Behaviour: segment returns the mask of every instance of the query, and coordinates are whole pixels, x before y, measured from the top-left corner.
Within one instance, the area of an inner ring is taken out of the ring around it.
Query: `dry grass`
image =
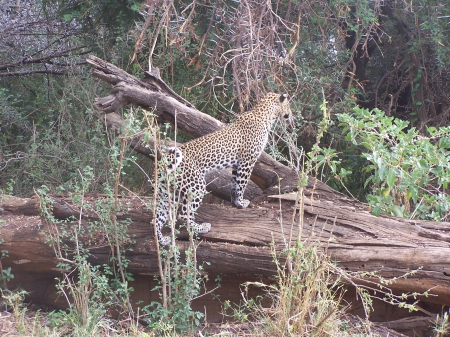
[[[83,334],[75,333],[68,327],[61,329],[51,327],[46,313],[42,313],[38,311],[24,311],[18,315],[13,312],[5,311],[0,311],[0,336],[5,337],[44,337],[77,336],[88,336]],[[111,336],[150,337],[155,335],[149,329],[141,325],[131,324],[127,321],[119,321],[108,319],[103,322],[96,333],[91,335],[96,337]]]
[[[0,311],[0,336],[10,337],[21,336],[58,336],[60,335],[52,331],[47,325],[47,321],[44,316],[39,313],[41,312],[31,311],[25,311],[25,310],[20,313],[5,311]]]
[[[5,337],[49,337],[74,336],[51,328],[50,329],[45,313],[28,310],[20,322],[17,321],[13,313],[6,311],[0,311],[0,336]],[[260,328],[263,323],[221,323],[219,324],[210,324],[192,333],[191,337],[254,337],[258,336],[263,337],[272,337],[273,335],[263,332],[262,329],[255,329],[259,324]],[[391,330],[378,326],[372,326],[370,330],[367,329],[366,322],[362,322],[359,318],[351,316],[345,316],[344,322],[352,331],[354,336],[376,336],[403,337],[403,335]],[[148,337],[155,336],[142,326],[139,331],[131,332],[126,332],[122,326],[121,328],[105,330],[94,336],[125,336]],[[182,336],[188,337],[186,334]],[[342,335],[334,335],[336,337]]]

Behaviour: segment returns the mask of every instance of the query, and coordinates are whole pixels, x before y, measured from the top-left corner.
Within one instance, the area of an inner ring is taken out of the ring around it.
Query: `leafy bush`
[[[371,186],[372,192],[367,198],[368,202],[372,207],[373,214],[379,215],[383,212],[389,215],[408,218],[431,219],[442,221],[448,220],[450,208],[450,198],[448,194],[448,185],[450,181],[450,127],[443,127],[439,129],[432,127],[426,128],[427,136],[423,136],[416,128],[409,126],[409,122],[386,116],[384,112],[378,109],[371,110],[359,108],[353,108],[353,115],[347,114],[337,114],[346,135],[346,140],[358,145],[364,149],[362,155],[369,163],[364,170],[370,174],[365,183]]]
[[[66,299],[68,307],[67,311],[56,311],[49,316],[56,328],[69,331],[76,336],[81,336],[98,333],[104,328],[112,310],[116,311],[120,315],[129,315],[132,311],[129,295],[134,290],[127,284],[134,279],[126,270],[128,262],[125,256],[127,249],[122,247],[132,240],[127,233],[129,220],[117,221],[117,213],[121,206],[118,200],[117,190],[112,189],[105,185],[105,198],[96,200],[94,204],[87,202],[86,194],[90,189],[95,180],[92,168],[86,167],[79,175],[79,179],[66,192],[73,203],[79,208],[80,212],[77,221],[72,218],[65,220],[58,220],[52,215],[53,199],[47,194],[50,188],[43,186],[36,191],[40,199],[42,217],[48,223],[47,242],[53,246],[58,262],[58,266],[62,275],[57,284],[58,293]],[[107,239],[111,252],[109,264],[101,265],[92,265],[89,260],[92,243],[99,234],[104,235]],[[93,212],[97,219],[91,220],[86,224],[81,221],[86,212]],[[119,165],[115,177],[120,177],[121,166]]]

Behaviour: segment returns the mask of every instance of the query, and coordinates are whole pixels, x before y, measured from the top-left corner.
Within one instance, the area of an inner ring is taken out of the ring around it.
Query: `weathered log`
[[[322,202],[305,198],[304,203],[305,212],[301,234],[302,240],[321,245],[340,266],[351,271],[377,271],[379,275],[386,277],[396,277],[413,270],[420,269],[417,273],[394,283],[390,288],[403,292],[422,292],[432,288],[431,294],[438,295],[419,299],[425,302],[445,304],[450,302],[450,223],[438,223],[391,218],[377,217],[359,209],[360,204],[356,203],[353,208],[340,206],[328,201]],[[253,274],[271,278],[276,272],[270,248],[272,239],[278,249],[283,248],[290,234],[295,194],[272,197],[277,200],[263,203],[248,209],[238,209],[212,204],[203,204],[199,209],[197,219],[212,222],[212,230],[203,236],[197,252],[199,262],[211,262],[204,269],[211,274]],[[8,251],[9,257],[3,260],[3,265],[32,270],[51,271],[57,263],[53,250],[45,241],[48,226],[39,215],[39,205],[37,199],[22,199],[3,196],[0,215],[4,223],[1,230],[3,242],[1,248]],[[151,211],[147,210],[141,198],[122,198],[123,210],[117,219],[130,218],[129,234],[137,240],[133,245],[133,251],[126,254],[131,262],[128,270],[136,274],[158,274],[154,237],[151,222]],[[53,211],[56,218],[67,219],[71,216],[80,217],[79,210],[66,199],[55,197]],[[110,251],[108,246],[97,243],[91,246],[92,261],[98,264],[108,263]],[[177,241],[180,246],[187,245],[187,233],[182,231]],[[83,214],[83,222],[95,220],[96,214]],[[92,204],[102,196],[94,195],[85,199]],[[292,234],[294,238],[299,234],[299,228],[295,223]]]

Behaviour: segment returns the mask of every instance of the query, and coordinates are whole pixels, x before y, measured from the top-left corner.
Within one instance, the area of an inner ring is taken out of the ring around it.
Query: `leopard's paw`
[[[209,232],[211,228],[211,224],[209,223],[200,223],[202,224],[197,224],[194,226],[193,227],[195,232],[199,234],[204,234]]]
[[[250,200],[244,199],[243,199],[241,203],[236,207],[241,208],[247,208],[249,206],[250,202]]]
[[[171,243],[171,237],[169,236],[163,236],[159,241],[160,245],[162,246],[166,246]]]

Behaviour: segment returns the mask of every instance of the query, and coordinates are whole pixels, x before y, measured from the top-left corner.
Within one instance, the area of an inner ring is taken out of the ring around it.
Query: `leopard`
[[[206,182],[205,177],[207,172],[232,168],[231,205],[241,209],[249,207],[250,201],[244,198],[244,193],[254,167],[257,160],[266,147],[269,135],[276,119],[291,120],[292,114],[287,94],[268,93],[256,104],[254,108],[240,115],[237,119],[220,130],[196,139],[192,140],[177,147],[170,147],[166,149],[165,155],[167,159],[166,174],[175,174],[175,179],[176,192],[171,196],[178,205],[178,219],[187,224],[198,234],[204,234],[210,231],[211,223],[196,223],[194,215],[201,203],[206,192]],[[171,242],[171,236],[163,236],[162,229],[168,220],[169,198],[166,187],[161,182],[158,189],[158,195],[159,201],[156,214],[156,228],[158,241],[164,247]]]

